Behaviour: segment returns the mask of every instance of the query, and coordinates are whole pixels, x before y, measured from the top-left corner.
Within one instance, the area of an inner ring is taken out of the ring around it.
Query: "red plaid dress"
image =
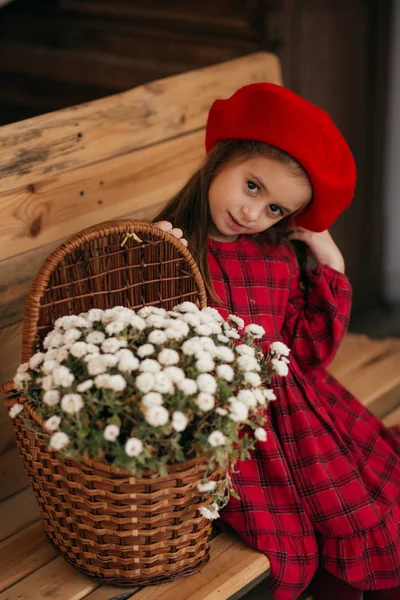
[[[338,382],[326,370],[347,330],[351,305],[351,287],[347,277],[322,264],[307,274],[311,286],[307,304],[299,280],[299,271],[294,253],[287,243],[260,246],[248,237],[242,236],[235,242],[222,243],[209,239],[208,245],[211,279],[224,304],[218,306],[209,299],[209,305],[216,307],[224,318],[234,313],[247,323],[254,322],[264,327],[266,334],[261,341],[264,352],[272,341],[283,341],[291,350],[288,377],[275,377],[272,385],[278,399],[268,405],[267,441],[258,443],[249,460],[237,462],[231,476],[241,501],[231,497],[218,522],[223,529],[232,527],[247,543],[265,553],[271,564],[270,589],[276,600],[294,600],[308,586],[320,564],[337,577],[360,589],[367,590],[397,587],[400,583],[400,438],[398,429],[389,430]]]

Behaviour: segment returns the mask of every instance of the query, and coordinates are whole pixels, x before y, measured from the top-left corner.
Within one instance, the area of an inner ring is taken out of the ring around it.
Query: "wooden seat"
[[[45,258],[62,240],[83,228],[104,220],[128,216],[151,220],[163,203],[178,189],[204,156],[204,127],[209,106],[216,96],[226,97],[241,85],[260,80],[281,82],[280,67],[275,55],[261,53],[148,84],[125,93],[0,128],[0,205],[2,217],[0,224],[0,268],[2,285],[0,297],[0,381],[12,379],[20,359],[22,309],[29,285]],[[267,557],[246,544],[234,533],[221,532],[215,527],[211,547],[211,558],[207,565],[194,575],[169,584],[130,590],[102,586],[81,574],[59,556],[45,536],[36,502],[23,469],[10,421],[4,406],[0,404],[0,561],[2,568],[0,583],[0,600],[42,600],[49,599],[122,600],[129,597],[138,600],[219,600],[239,598],[269,575],[269,562]],[[400,340],[371,340],[364,336],[348,335],[329,370],[388,425],[400,424]],[[259,598],[267,599],[264,585]]]

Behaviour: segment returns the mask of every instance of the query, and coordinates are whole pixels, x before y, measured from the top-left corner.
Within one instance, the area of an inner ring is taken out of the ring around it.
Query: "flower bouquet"
[[[43,341],[43,352],[38,352],[19,367],[13,382],[20,391],[20,399],[10,407],[10,417],[24,420],[26,406],[36,419],[27,421],[27,427],[35,428],[51,453],[55,452],[64,459],[67,466],[78,463],[108,465],[111,470],[127,475],[130,483],[141,482],[143,477],[161,481],[167,477],[172,467],[193,460],[201,461],[203,469],[188,487],[196,497],[193,518],[215,520],[232,495],[239,497],[233,487],[228,467],[234,465],[237,459],[247,459],[256,443],[266,441],[265,423],[267,403],[276,398],[270,387],[272,375],[287,375],[289,349],[280,342],[273,343],[265,357],[256,342],[265,333],[262,327],[252,324],[245,327],[242,319],[232,315],[225,321],[214,308],[200,308],[190,302],[184,302],[170,310],[149,306],[136,311],[120,306],[104,310],[94,308],[83,314],[60,317]],[[127,572],[132,586],[132,569]],[[52,539],[61,548],[58,536]],[[132,498],[128,502],[132,511]]]

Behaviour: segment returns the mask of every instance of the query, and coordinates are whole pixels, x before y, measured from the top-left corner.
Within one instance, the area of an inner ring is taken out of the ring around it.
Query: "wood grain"
[[[21,491],[1,503],[0,518],[0,541],[17,533],[32,523],[40,519],[40,513],[38,504],[31,486]]]

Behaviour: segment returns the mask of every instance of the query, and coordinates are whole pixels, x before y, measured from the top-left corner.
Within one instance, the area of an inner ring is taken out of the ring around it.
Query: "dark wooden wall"
[[[384,229],[381,203],[383,139],[387,59],[392,4],[391,0],[204,0],[200,2],[177,0],[16,0],[0,10],[0,125],[116,93],[155,79],[248,54],[261,49],[273,50],[281,58],[285,85],[326,109],[342,130],[355,155],[359,173],[355,202],[333,225],[332,234],[345,255],[348,274],[354,287],[354,312],[377,305],[382,299],[382,240]]]

